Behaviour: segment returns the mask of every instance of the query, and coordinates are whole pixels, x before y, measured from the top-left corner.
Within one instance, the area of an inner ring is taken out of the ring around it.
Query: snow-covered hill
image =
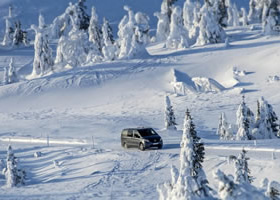
[[[230,123],[235,124],[237,108],[245,94],[246,104],[256,113],[258,100],[262,95],[272,105],[275,112],[280,116],[280,83],[277,79],[280,75],[280,43],[279,36],[264,37],[258,25],[254,30],[246,27],[226,28],[230,45],[220,44],[213,44],[205,46],[196,46],[182,50],[163,49],[164,43],[152,43],[147,48],[149,55],[141,59],[121,60],[97,63],[65,70],[56,69],[55,73],[31,80],[24,78],[31,73],[34,53],[33,47],[24,47],[16,49],[0,48],[0,76],[3,77],[3,68],[9,64],[10,57],[14,58],[16,68],[20,76],[20,82],[12,84],[0,86],[0,159],[5,160],[7,144],[11,144],[22,166],[27,172],[27,181],[25,186],[14,188],[6,188],[4,176],[0,174],[0,199],[65,199],[69,200],[86,199],[158,199],[157,185],[170,180],[170,165],[179,166],[179,156],[184,116],[187,108],[190,110],[199,136],[205,144],[206,152],[204,167],[211,186],[216,190],[218,186],[212,175],[212,171],[219,168],[227,174],[233,174],[233,164],[228,162],[228,156],[238,154],[244,146],[248,151],[250,173],[255,179],[252,185],[259,186],[263,178],[279,181],[280,173],[280,150],[279,139],[251,141],[221,141],[216,134],[220,114],[224,111]],[[162,136],[164,144],[163,149],[140,151],[136,149],[122,149],[120,142],[121,130],[129,127],[152,127]],[[18,16],[31,16],[22,18],[26,24],[36,23],[38,12],[45,14],[48,22],[64,10],[68,1],[60,0],[58,4],[54,1],[9,0],[0,2],[0,12],[12,1],[19,11]],[[107,6],[113,0],[90,1],[89,5],[94,4],[100,17],[106,16],[116,24],[124,13],[122,6],[127,3],[134,9],[151,14],[160,8],[160,0],[135,0],[116,1],[113,12]],[[177,131],[165,131],[164,126],[164,102],[167,94],[170,98],[178,124]],[[174,90],[174,83],[180,83],[189,89],[179,93]],[[42,157],[34,157],[34,152],[42,152]],[[0,162],[0,171],[4,166]],[[239,5],[246,4],[240,0]]]
[[[20,19],[24,28],[29,28],[31,24],[38,24],[38,18],[39,14],[44,14],[47,24],[51,23],[55,17],[63,13],[70,2],[75,3],[77,0],[58,0],[60,1],[52,0],[11,0],[1,0],[0,5],[0,32],[2,36],[4,28],[4,16],[8,16],[8,5],[14,5],[14,10],[15,16]],[[90,13],[90,9],[93,5],[95,7],[99,16],[100,21],[105,17],[108,19],[113,28],[114,33],[118,32],[117,31],[117,25],[126,13],[123,8],[124,5],[128,5],[135,11],[140,11],[148,14],[150,18],[150,24],[153,30],[156,28],[157,18],[153,16],[153,13],[159,11],[160,9],[161,0],[120,0],[116,1],[110,0],[87,0],[86,4],[88,8],[86,13]],[[235,2],[239,8],[244,7],[248,9],[248,2],[241,0],[234,0],[231,2]],[[180,0],[176,4],[183,6],[184,1]]]

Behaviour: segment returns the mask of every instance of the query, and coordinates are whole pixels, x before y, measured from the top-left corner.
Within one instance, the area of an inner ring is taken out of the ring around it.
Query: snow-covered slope
[[[228,173],[233,173],[233,166],[226,161],[229,155],[237,155],[244,146],[249,152],[249,166],[255,179],[253,184],[257,187],[263,178],[279,181],[280,155],[279,140],[239,141],[219,141],[216,132],[220,113],[225,112],[229,121],[235,123],[236,110],[242,99],[241,95],[245,94],[246,104],[255,112],[258,98],[262,96],[272,104],[276,113],[280,116],[280,81],[266,81],[274,76],[280,76],[279,59],[280,54],[279,37],[263,37],[258,29],[251,31],[248,26],[226,29],[230,42],[230,47],[220,44],[191,48],[178,51],[162,48],[163,44],[152,44],[147,48],[150,55],[142,59],[127,60],[99,63],[55,73],[51,75],[32,80],[25,80],[25,76],[32,72],[33,47],[8,50],[0,49],[0,68],[2,77],[3,67],[8,65],[10,57],[14,57],[16,67],[21,77],[21,82],[0,87],[0,158],[5,160],[7,144],[11,143],[28,175],[26,186],[10,189],[6,188],[4,177],[0,175],[0,199],[145,199],[157,199],[156,186],[170,179],[169,172],[171,164],[178,167],[182,124],[186,108],[190,109],[197,131],[206,145],[206,157],[204,165],[207,177],[214,190],[218,187],[212,176],[212,171],[219,168]],[[122,149],[120,142],[120,132],[124,127],[152,127],[162,136],[164,143],[163,150],[149,150],[142,152],[135,149]],[[197,87],[192,77],[208,77],[196,80],[208,88],[210,83],[221,91],[218,92],[188,92],[183,96],[174,95],[174,89],[169,81],[186,82],[192,89]],[[164,102],[166,94],[170,96],[178,125],[178,132],[164,131]],[[42,157],[36,158],[32,155],[38,151],[42,152]],[[57,12],[64,9],[61,2]],[[171,73],[172,69],[178,69],[175,75]],[[160,8],[150,3],[152,8]],[[46,145],[49,137],[49,147]],[[46,6],[47,10],[53,8]],[[14,1],[15,4],[22,1]]]

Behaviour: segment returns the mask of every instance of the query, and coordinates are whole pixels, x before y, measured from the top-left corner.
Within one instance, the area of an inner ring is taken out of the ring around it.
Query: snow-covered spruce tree
[[[266,195],[272,200],[280,200],[280,185],[279,183],[275,181],[271,181],[267,186],[267,188]]]
[[[98,17],[96,11],[94,7],[92,7],[90,22],[88,30],[89,36],[89,41],[93,43],[93,45],[97,47],[100,52],[102,51],[103,43],[102,36],[102,32],[100,26],[98,22]]]
[[[198,4],[193,3],[192,0],[186,0],[183,7],[183,18],[184,26],[187,30],[189,35],[188,35],[190,39],[190,45],[194,44],[195,43],[199,33],[199,17],[200,19],[199,13],[199,9],[197,5]]]
[[[49,32],[44,21],[44,17],[41,15],[39,15],[39,26],[32,25],[31,28],[35,31],[34,52],[33,70],[31,76],[31,78],[33,78],[41,76],[53,70],[54,61],[53,60],[52,54],[52,50],[49,44],[48,34]]]
[[[237,122],[238,130],[236,136],[236,140],[249,140],[253,139],[252,136],[252,129],[254,126],[254,115],[252,111],[247,106],[245,102],[245,98],[243,95],[241,104],[240,104],[236,114],[237,118]]]
[[[248,19],[250,23],[260,23],[262,21],[263,11],[265,1],[263,0],[250,0],[249,5],[249,10]]]
[[[150,31],[149,20],[150,20],[149,16],[144,13],[140,12],[137,12],[135,15],[135,20],[138,27],[138,31],[135,33],[137,37],[138,41],[144,44],[148,44],[150,40],[149,31]]]
[[[13,18],[12,11],[13,10],[12,6],[9,6],[9,15],[5,17],[5,25],[6,25],[4,38],[2,42],[2,45],[5,46],[10,46],[12,44],[14,32],[14,27],[12,26],[13,22]]]
[[[121,59],[126,59],[133,58],[137,56],[140,57],[138,56],[148,55],[147,51],[145,47],[145,43],[139,39],[142,39],[137,36],[141,35],[140,31],[142,29],[138,26],[140,25],[136,23],[135,15],[133,11],[127,6],[124,6],[124,11],[125,9],[128,13],[128,17],[127,15],[124,16],[119,25],[119,29],[118,34],[119,37],[118,42],[119,48],[119,53],[118,58]]]
[[[157,13],[154,13],[154,17],[155,15],[158,19],[157,27],[156,32],[155,41],[160,42],[165,41],[167,38],[169,34],[170,30],[169,25],[169,21],[168,17],[166,13],[159,12],[155,12]]]
[[[215,43],[224,42],[224,41],[226,37],[225,31],[223,29],[219,24],[217,20],[217,18],[214,14],[214,11],[212,7],[207,3],[205,3],[203,7],[201,9],[201,19],[199,24],[200,32],[199,30],[199,35],[196,42],[197,45],[205,45],[211,43]]]
[[[166,129],[177,130],[176,125],[177,125],[176,120],[174,113],[173,106],[171,104],[170,100],[168,96],[166,96],[165,99],[165,127]]]
[[[80,23],[80,30],[87,30],[89,26],[90,18],[88,14],[87,15],[86,10],[87,8],[85,4],[86,0],[78,0],[77,5],[78,19],[79,17]]]
[[[119,25],[119,30],[118,32],[119,40],[118,40],[120,48],[119,57],[121,59],[129,58],[129,54],[132,48],[132,44],[133,36],[135,41],[135,34],[136,25],[134,12],[127,6],[125,6],[124,9],[125,10],[128,12],[128,16],[126,15],[124,16]]]
[[[15,156],[14,155],[12,147],[9,144],[7,151],[7,166],[5,171],[6,183],[7,187],[13,187],[21,185],[25,184],[24,183],[25,175],[25,171],[19,169],[18,166],[18,162]]]
[[[161,5],[161,10],[165,10],[165,11],[167,14],[169,21],[171,20],[172,10],[172,8],[174,4],[177,0],[163,0],[162,4]]]
[[[268,35],[279,34],[279,30],[275,30],[280,28],[280,8],[279,10],[280,5],[280,1],[278,0],[271,0],[267,2],[270,3],[266,6],[265,6],[263,14],[263,30],[264,34]]]
[[[166,43],[166,47],[169,48],[174,48],[176,49],[181,48],[185,48],[189,47],[189,41],[188,32],[185,28],[183,24],[182,13],[182,9],[178,6],[177,6],[173,8],[171,18],[170,29],[170,33],[167,39]]]
[[[166,40],[170,32],[170,22],[171,12],[171,8],[170,6],[170,10],[168,6],[167,0],[163,0],[161,6],[161,11],[159,12],[154,13],[154,17],[155,15],[158,19],[156,34],[155,39],[157,42],[161,42]]]
[[[4,85],[8,84],[9,76],[9,71],[8,67],[4,67],[3,79],[3,83],[2,81],[3,85]]]
[[[248,23],[247,13],[245,9],[245,8],[242,7],[241,9],[242,15],[241,20],[242,26],[246,26],[250,23]]]
[[[209,196],[210,187],[208,185],[208,181],[204,172],[202,164],[204,160],[205,152],[204,145],[201,141],[201,139],[197,134],[194,123],[193,122],[189,110],[187,110],[185,119],[187,122],[185,123],[189,125],[186,126],[186,134],[190,136],[186,138],[191,138],[193,142],[193,159],[192,157],[193,162],[192,175],[195,179],[197,183],[199,189],[195,192],[199,195],[200,198],[205,198]]]
[[[57,47],[57,52],[55,62],[58,65],[62,67],[75,67],[80,66],[89,62],[94,62],[99,61],[102,59],[101,54],[99,50],[93,43],[89,42],[89,38],[87,33],[83,30],[80,30],[79,27],[80,27],[79,20],[76,19],[77,15],[70,15],[70,17],[72,24],[72,29],[69,33],[68,36],[62,36],[59,40]]]
[[[216,170],[218,171],[214,172],[214,177],[218,182],[219,183],[218,187],[218,191],[219,197],[223,200],[228,200],[232,199],[232,200],[236,199],[237,200],[238,193],[240,189],[238,185],[233,182],[233,180],[232,180],[221,171],[220,170]]]
[[[190,200],[211,198],[209,191],[208,181],[207,180],[201,164],[204,158],[204,147],[196,133],[194,123],[193,125],[192,119],[188,110],[187,110],[185,115],[183,133],[181,142],[180,161],[180,167],[178,176],[175,169],[171,170],[172,174],[172,182],[168,184],[165,184],[164,191],[162,189],[160,193],[162,200],[167,200],[188,199]]]
[[[104,36],[103,37],[103,38],[105,45],[110,44],[108,43],[113,44],[115,43],[115,39],[114,39],[112,27],[110,25],[107,19],[105,18],[103,18],[102,33],[106,35]]]
[[[89,16],[86,12],[85,0],[78,0],[78,2],[74,4],[70,2],[64,13],[63,13],[55,18],[51,26],[51,34],[52,38],[59,38],[62,36],[68,36],[69,33],[72,29],[72,22],[70,16],[75,16],[75,23],[78,24],[80,30],[84,30],[87,31],[89,24],[90,17]]]
[[[233,26],[233,16],[232,5],[231,0],[228,0],[228,4],[227,13],[228,16],[227,23],[228,26]]]
[[[196,8],[195,4],[190,0],[186,0],[184,3],[183,10],[183,23],[187,30],[191,29],[194,25],[194,21],[195,17],[194,15],[194,11]]]
[[[217,135],[219,135],[220,139],[223,140],[232,140],[233,138],[232,130],[231,130],[230,126],[227,121],[225,114],[226,113],[221,113],[219,120],[218,128],[217,131]]]
[[[72,4],[71,2],[67,8],[66,8],[65,12],[55,18],[52,23],[50,29],[51,27],[51,37],[54,38],[59,38],[62,36],[67,36],[70,31],[71,31],[72,27],[72,25],[70,17],[70,13],[72,9]]]
[[[161,191],[161,200],[168,200],[187,199],[191,200],[192,199],[199,199],[198,191],[199,187],[195,178],[193,175],[194,174],[193,169],[194,163],[194,146],[192,137],[190,132],[192,128],[192,122],[189,115],[186,115],[184,122],[184,126],[182,138],[181,142],[180,161],[180,165],[179,174],[172,173],[172,182],[168,184],[165,184],[165,191]]]
[[[214,173],[214,177],[218,182],[218,194],[221,200],[243,200],[252,199],[265,200],[269,200],[269,198],[264,195],[262,190],[259,189],[250,184],[246,183],[240,184],[234,183],[234,181],[232,180],[220,170],[218,170]]]
[[[262,96],[257,102],[257,107],[256,126],[255,124],[256,129],[254,129],[254,137],[256,137],[258,139],[271,139],[276,138],[279,130],[279,125],[278,118],[276,114],[273,109],[272,105],[267,102]]]
[[[15,29],[13,34],[13,38],[12,45],[15,46],[26,45],[28,44],[27,33],[27,32],[22,30],[21,27],[21,23],[22,22],[18,21],[16,22],[15,23]]]
[[[102,53],[105,61],[115,60],[113,59],[115,59],[117,55],[116,54],[117,48],[115,44],[114,46],[114,41],[115,43],[113,36],[112,29],[108,21],[104,18],[103,19],[102,31],[104,46],[102,48]]]
[[[239,155],[235,161],[235,182],[240,184],[245,183],[252,183],[254,177],[250,176],[250,169],[248,167],[248,162],[249,158],[247,157],[246,156],[247,150],[246,152],[243,148],[242,151]]]
[[[17,82],[18,80],[17,74],[15,69],[14,64],[13,58],[10,59],[9,67],[7,68],[5,68],[4,79],[4,84],[9,84]]]
[[[234,26],[239,26],[240,25],[239,20],[239,12],[237,7],[236,4],[233,4],[232,12],[233,14],[233,26],[236,27]]]
[[[216,0],[218,1],[214,1],[213,6],[214,10],[216,14],[219,25],[223,27],[227,27],[227,23],[228,17],[226,1],[224,0]]]

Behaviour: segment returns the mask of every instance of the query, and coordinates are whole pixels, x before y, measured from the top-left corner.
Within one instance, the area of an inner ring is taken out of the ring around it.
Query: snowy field
[[[182,135],[183,122],[186,109],[190,110],[199,136],[205,144],[206,154],[203,166],[211,187],[216,190],[218,186],[213,177],[213,171],[220,169],[227,174],[234,174],[234,165],[227,160],[230,155],[238,155],[244,147],[248,151],[249,167],[254,178],[253,185],[259,187],[261,181],[266,178],[280,182],[280,139],[249,141],[221,141],[216,134],[220,114],[224,111],[230,123],[236,123],[236,112],[244,94],[248,106],[256,113],[257,101],[262,95],[272,106],[275,112],[280,116],[280,82],[270,77],[280,76],[280,43],[279,36],[262,36],[261,27],[257,26],[253,31],[248,27],[233,27],[225,29],[231,43],[227,48],[223,43],[204,46],[196,46],[182,50],[169,50],[163,47],[163,43],[152,43],[147,48],[150,55],[142,59],[120,60],[99,63],[63,71],[32,80],[24,80],[24,77],[31,73],[34,54],[33,46],[14,49],[0,48],[0,77],[3,77],[3,68],[9,65],[10,57],[14,58],[16,68],[21,77],[21,82],[0,86],[0,159],[5,160],[7,147],[11,143],[15,154],[20,159],[21,167],[27,171],[27,184],[21,187],[6,188],[4,175],[0,175],[0,200],[43,200],[47,200],[130,199],[158,199],[157,186],[171,179],[170,172],[171,165],[179,166],[180,143]],[[130,127],[153,127],[163,139],[164,147],[159,150],[151,149],[143,151],[136,149],[125,149],[121,147],[120,136],[122,129]],[[201,91],[182,91],[186,95],[174,94],[174,80],[185,79],[187,75],[203,85]],[[170,97],[178,124],[178,131],[165,131],[164,126],[165,95]],[[42,157],[34,157],[34,152],[42,152]],[[201,76],[216,81],[208,83]],[[152,1],[159,6],[158,1]],[[154,12],[152,5],[150,13]],[[4,167],[2,162],[0,169]]]

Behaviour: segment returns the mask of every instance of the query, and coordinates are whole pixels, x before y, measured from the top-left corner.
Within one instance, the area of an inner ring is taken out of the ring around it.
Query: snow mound
[[[174,69],[171,70],[172,81],[170,82],[173,87],[176,94],[182,95],[186,95],[186,93],[191,92],[195,93],[196,92],[220,92],[226,89],[219,83],[213,79],[204,77],[194,77],[192,78],[187,74]]]

